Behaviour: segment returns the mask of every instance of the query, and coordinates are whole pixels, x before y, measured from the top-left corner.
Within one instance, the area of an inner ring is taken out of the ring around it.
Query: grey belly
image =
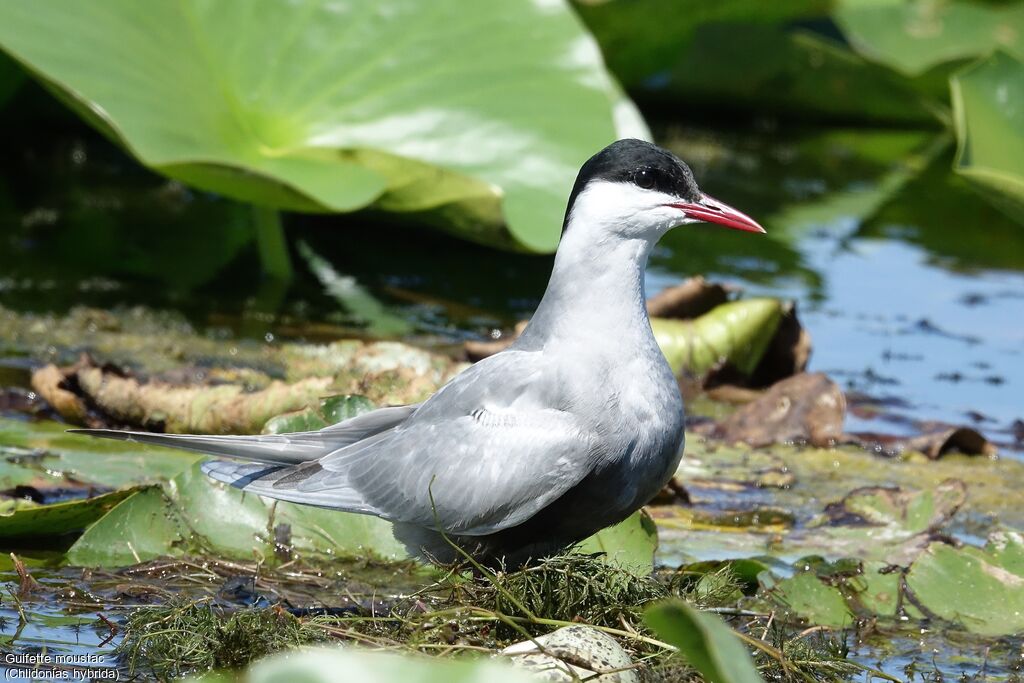
[[[664,447],[657,457],[651,459],[652,467],[660,464],[659,471],[648,473],[628,472],[620,465],[593,472],[555,501],[521,524],[486,536],[451,536],[448,540],[458,545],[480,562],[491,566],[518,567],[533,559],[539,559],[559,552],[604,528],[620,522],[648,502],[671,478],[678,460],[682,434]],[[395,537],[412,552],[435,562],[448,563],[461,559],[461,555],[436,531],[412,525],[395,524]],[[619,494],[631,485],[625,478],[640,476],[648,480],[634,495],[623,498]]]

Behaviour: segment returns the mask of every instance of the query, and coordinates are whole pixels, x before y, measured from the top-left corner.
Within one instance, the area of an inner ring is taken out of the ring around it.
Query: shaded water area
[[[740,131],[666,122],[655,127],[658,139],[690,162],[703,189],[756,217],[770,233],[763,239],[702,226],[677,230],[665,237],[651,260],[647,283],[649,295],[695,274],[741,286],[746,292],[792,299],[815,344],[809,369],[826,372],[848,392],[849,430],[909,434],[934,421],[974,426],[1000,447],[1000,460],[959,458],[910,465],[843,450],[813,460],[788,447],[767,450],[737,473],[727,473],[729,452],[687,462],[697,483],[690,492],[710,521],[660,516],[663,563],[769,555],[774,568],[785,575],[787,562],[809,554],[841,556],[843,547],[800,545],[771,550],[772,524],[752,524],[755,534],[730,534],[721,527],[734,510],[782,509],[798,520],[810,519],[856,486],[896,484],[932,489],[949,476],[965,479],[973,495],[945,532],[975,543],[1000,526],[1024,528],[1021,508],[1013,503],[1024,477],[1024,232],[951,174],[952,141],[938,133],[900,130],[790,129],[759,121]],[[60,135],[2,140],[8,152],[0,163],[0,219],[6,227],[0,250],[0,306],[23,313],[66,313],[78,305],[102,309],[146,306],[213,339],[319,341],[365,333],[376,320],[415,343],[443,348],[506,331],[535,308],[551,268],[551,257],[500,253],[363,214],[342,217],[290,216],[288,235],[329,261],[343,283],[345,308],[296,256],[297,280],[285,289],[261,280],[249,208],[185,189],[140,169],[95,134],[66,122]],[[25,547],[35,579],[58,586],[59,601],[25,603],[31,618],[24,624],[12,594],[0,600],[0,641],[4,651],[100,654],[99,666],[118,666],[110,653],[120,637],[97,614],[117,620],[141,593],[126,592],[134,580],[53,566],[44,550]],[[947,676],[1010,678],[1021,664],[1020,641],[981,638],[922,626],[911,630],[863,628],[848,639],[853,658],[901,678]],[[27,389],[32,360],[0,347],[0,386]],[[0,425],[0,446],[9,458],[52,447],[49,435],[6,438]],[[225,577],[212,573],[205,584],[173,585],[156,571],[153,590],[219,591]],[[751,471],[796,475],[794,486],[749,485]],[[18,582],[8,561],[0,558],[0,580]],[[351,572],[320,592],[352,588]]]

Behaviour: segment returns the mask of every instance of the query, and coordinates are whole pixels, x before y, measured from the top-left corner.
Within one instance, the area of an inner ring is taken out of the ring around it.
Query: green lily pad
[[[117,0],[99,5],[62,0],[38,8],[6,2],[0,9],[0,46],[90,122],[153,169],[200,188],[265,205],[305,211],[349,211],[370,206],[387,210],[434,214],[427,222],[442,223],[463,237],[490,244],[551,251],[557,243],[564,202],[580,163],[617,135],[616,114],[629,108],[603,67],[600,53],[570,9],[560,2],[539,3],[515,0],[498,4],[401,0],[387,4],[316,0],[265,6],[242,2],[158,1],[141,6],[131,0]]]
[[[847,598],[855,612],[891,618],[898,616],[900,607],[915,617],[920,615],[912,605],[901,604],[901,587],[903,572],[892,566],[882,562],[864,562],[859,575],[848,579],[847,584],[851,591]]]
[[[156,487],[133,494],[85,531],[68,552],[68,563],[86,566],[123,566],[159,557],[203,553],[227,558],[250,559],[255,555],[274,559],[278,544],[297,555],[364,557],[368,555],[390,559],[407,558],[406,548],[394,539],[390,523],[375,517],[265,499],[213,481],[203,475],[197,466],[172,479],[165,492]],[[618,525],[602,531],[577,546],[580,552],[605,552],[609,562],[642,575],[651,573],[658,535],[652,520],[641,511]]]
[[[179,554],[186,544],[187,540],[179,520],[160,489],[152,487],[138,492],[126,499],[87,529],[77,540],[67,552],[66,559],[69,564],[79,566],[127,566],[162,556]]]
[[[324,557],[335,555],[362,557],[369,555],[393,559],[405,558],[405,548],[393,538],[389,523],[373,517],[268,500],[210,480],[196,466],[171,480],[165,492],[155,489],[139,493],[112,510],[84,533],[69,550],[68,562],[87,566],[121,566],[162,556],[174,556],[204,552],[227,558],[251,559],[254,555],[273,559],[278,545],[286,545],[291,553]]]
[[[801,572],[789,578],[779,579],[767,573],[762,574],[760,578],[762,586],[769,598],[790,614],[808,621],[813,624],[841,628],[851,626],[855,619],[842,594],[838,589],[822,582],[814,572]]]
[[[654,557],[658,544],[657,528],[653,520],[645,510],[639,510],[619,524],[609,527],[586,539],[575,547],[575,551],[581,553],[603,553],[603,558],[611,565],[626,569],[639,576],[649,576],[653,570]]]
[[[202,456],[171,449],[140,446],[136,443],[104,441],[67,433],[68,425],[50,421],[28,421],[0,418],[0,456],[16,456],[13,461],[0,457],[0,490],[19,485],[35,485],[39,483],[58,486],[69,476],[78,482],[116,488],[167,481],[200,460]]]
[[[826,511],[830,524],[844,524],[857,527],[866,526],[893,528],[899,534],[917,534],[936,529],[950,518],[965,501],[967,493],[965,484],[958,480],[948,480],[929,490],[913,491],[892,487],[864,487],[851,492],[839,502],[828,507]]]
[[[955,170],[982,190],[992,203],[1020,222],[1024,221],[1024,110],[1024,57],[1016,58],[1004,52],[997,52],[991,56],[956,73],[950,80],[959,150],[954,165]],[[1024,5],[1022,5],[1019,33],[1024,37]]]
[[[849,41],[861,54],[908,75],[916,75],[945,62],[982,56],[1000,47],[1024,58],[1024,5],[1014,3],[1004,7],[988,6],[982,3],[952,0],[842,0],[833,16]]]
[[[675,374],[684,371],[698,375],[702,374],[721,362],[728,362],[744,373],[751,373],[763,355],[782,318],[783,304],[778,299],[756,298],[726,303],[693,320],[651,319],[651,325],[658,343]]]
[[[135,489],[124,489],[89,498],[85,498],[46,505],[18,505],[9,510],[0,507],[0,539],[9,539],[31,537],[35,540],[62,535],[83,529],[107,513],[110,509],[133,493]]]
[[[984,548],[969,546],[958,548],[940,542],[932,543],[913,564],[906,576],[906,584],[915,602],[927,611],[949,621],[959,624],[968,631],[989,636],[1010,635],[1024,631],[1024,536],[1015,532],[995,533]]]
[[[686,660],[711,683],[764,683],[749,654],[729,627],[718,617],[695,609],[678,600],[671,600],[650,607],[645,612],[644,618],[648,626],[663,640],[677,647]]]
[[[688,108],[704,106],[781,113],[802,119],[822,118],[928,124],[943,114],[943,105],[911,79],[866,60],[832,38],[807,30],[806,26],[827,23],[830,3],[813,0],[798,0],[776,3],[741,0],[724,3],[708,3],[697,0],[614,0],[603,2],[576,1],[577,9],[600,43],[611,68],[629,90],[662,100],[684,102]],[[940,95],[945,95],[944,81]]]
[[[262,430],[262,434],[281,434],[321,430],[329,424],[318,411],[311,407],[297,411],[287,412],[274,417],[267,421]]]
[[[345,394],[323,398],[317,408],[309,407],[299,411],[293,411],[276,416],[267,421],[262,431],[265,434],[279,434],[319,430],[375,409],[375,404],[365,397],[360,395]]]
[[[335,424],[374,410],[377,406],[365,396],[346,394],[323,399],[320,404],[320,411],[329,424]]]

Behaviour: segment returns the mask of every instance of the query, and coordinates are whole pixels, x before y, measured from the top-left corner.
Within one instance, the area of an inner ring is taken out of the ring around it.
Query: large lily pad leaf
[[[576,546],[576,551],[582,553],[603,553],[603,559],[610,565],[626,569],[640,576],[648,576],[654,569],[654,554],[657,550],[658,540],[657,528],[654,521],[646,511],[640,509],[622,522],[598,532]]]
[[[784,608],[785,613],[808,620],[812,624],[839,628],[850,627],[854,621],[854,615],[847,605],[842,594],[837,588],[825,584],[812,572],[800,572],[789,578],[778,580],[766,572],[761,577],[762,586],[770,597]]]
[[[984,549],[971,546],[957,548],[938,542],[932,544],[912,565],[906,577],[906,584],[917,602],[930,612],[945,619],[959,623],[969,631],[985,635],[1007,635],[1024,631],[1024,538],[1018,533],[1005,532],[994,535]]]
[[[212,481],[202,474],[197,465],[172,480],[166,490],[152,489],[135,494],[116,507],[85,532],[68,551],[68,562],[87,566],[122,566],[162,556],[178,556],[192,552],[208,552],[222,557],[250,559],[255,555],[270,558],[285,545],[289,552],[317,555],[374,556],[396,559],[405,557],[405,548],[393,538],[390,524],[377,518],[279,502],[258,497]]]
[[[305,211],[348,211],[372,205],[394,211],[438,212],[446,227],[474,240],[550,251],[556,246],[561,213],[577,167],[594,151],[616,137],[616,117],[636,125],[638,119],[606,74],[596,45],[563,2],[466,3],[449,0],[427,3],[405,0],[375,3],[311,0],[265,5],[242,1],[162,0],[141,4],[127,0],[98,4],[59,0],[41,7],[9,2],[0,7],[0,46],[91,122],[154,169],[194,185],[248,201]]]
[[[577,0],[578,10],[599,41],[613,71],[632,93],[684,102],[688,108],[704,106],[746,108],[784,113],[803,119],[827,118],[926,123],[944,114],[942,105],[917,83],[884,67],[867,61],[838,42],[800,27],[826,22],[831,3],[815,0],[791,0],[769,3],[746,0],[712,3],[695,0],[614,0],[602,3]]]
[[[1024,540],[1019,532],[1003,531],[992,535],[984,548],[967,545],[958,548],[940,540],[931,544],[913,560],[908,569],[886,563],[845,560],[819,566],[802,562],[804,570],[792,577],[779,580],[765,571],[758,577],[769,600],[784,607],[790,616],[796,616],[818,625],[845,627],[852,625],[855,615],[893,619],[904,615],[916,619],[932,615],[968,631],[987,636],[1001,636],[1019,633],[1024,627]]]
[[[0,456],[0,483],[0,489],[8,489],[18,485],[69,487],[69,480],[79,487],[84,484],[118,488],[141,484],[149,484],[167,481],[200,460],[202,456],[177,450],[141,446],[133,443],[104,441],[67,433],[68,425],[49,421],[26,421],[0,418]]]
[[[952,76],[951,86],[958,143],[958,151],[954,166],[955,170],[981,188],[994,204],[1019,221],[1024,221],[1024,133],[1024,64],[1022,60],[998,51],[990,57],[966,68]],[[1020,33],[1024,37],[1024,5],[1021,5]]]
[[[1006,7],[987,6],[976,2],[936,0],[843,0],[833,16],[852,45],[864,55],[908,75],[916,75],[945,62],[981,56],[1000,46],[1024,58],[1024,5],[1016,3]]]
[[[660,638],[677,647],[687,660],[709,683],[762,683],[763,679],[758,673],[750,656],[732,631],[717,616],[697,610],[677,599],[651,606],[645,613],[645,620]]]

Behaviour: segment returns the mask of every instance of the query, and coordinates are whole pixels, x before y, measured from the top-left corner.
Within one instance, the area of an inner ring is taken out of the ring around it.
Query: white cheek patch
[[[688,222],[680,210],[664,205],[679,202],[680,198],[655,190],[643,189],[632,183],[596,180],[590,182],[575,200],[570,217],[567,232],[579,228],[643,236],[647,233],[662,232],[674,226]]]

